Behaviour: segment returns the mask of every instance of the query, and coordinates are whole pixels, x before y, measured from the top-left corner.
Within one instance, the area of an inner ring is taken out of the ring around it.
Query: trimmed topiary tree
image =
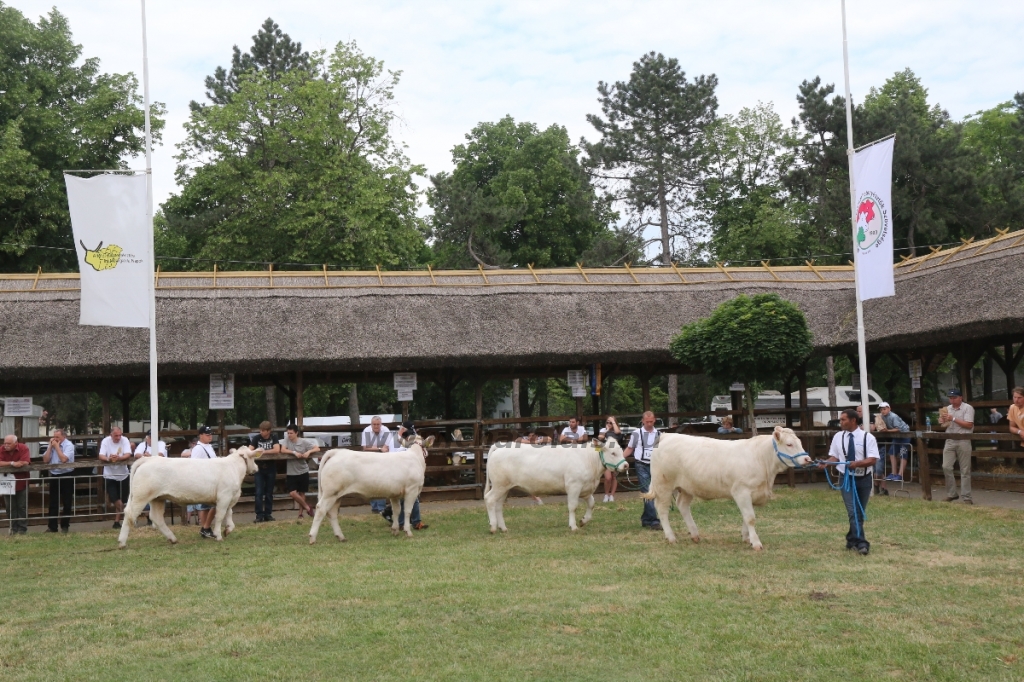
[[[753,382],[768,382],[783,378],[800,364],[812,351],[812,338],[804,314],[796,305],[775,294],[758,294],[751,296],[742,295],[723,303],[708,317],[684,326],[670,344],[670,352],[677,360],[691,368],[700,370],[711,378],[725,382],[742,381],[745,385],[746,400],[751,429],[755,433]]]

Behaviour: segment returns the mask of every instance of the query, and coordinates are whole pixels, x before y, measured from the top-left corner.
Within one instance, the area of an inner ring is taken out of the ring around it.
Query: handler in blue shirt
[[[840,477],[844,477],[847,466],[851,470],[853,477],[852,489],[843,486],[842,494],[849,518],[849,530],[846,536],[846,549],[855,549],[862,555],[869,554],[870,544],[865,538],[864,529],[864,517],[871,491],[873,467],[879,458],[877,442],[874,436],[865,432],[859,427],[857,412],[851,408],[841,411],[839,422],[841,431],[834,436],[829,452],[828,462],[841,462],[836,467]],[[827,464],[823,462],[818,466],[824,468]]]

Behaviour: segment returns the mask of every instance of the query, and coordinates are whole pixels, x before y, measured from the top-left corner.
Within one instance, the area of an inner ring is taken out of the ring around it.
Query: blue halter
[[[809,453],[805,452],[801,452],[794,455],[790,455],[780,452],[777,446],[775,438],[773,436],[772,441],[773,447],[776,455],[781,462],[788,467],[795,469],[816,468],[812,466],[801,465],[796,462],[797,458],[804,456],[810,457]]]

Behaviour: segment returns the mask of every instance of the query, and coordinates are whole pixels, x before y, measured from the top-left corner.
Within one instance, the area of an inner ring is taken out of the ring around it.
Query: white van
[[[814,427],[825,427],[831,418],[828,400],[828,387],[814,387],[807,389],[807,406],[813,410]],[[849,386],[836,386],[836,411],[851,407],[855,407],[860,404],[860,389]],[[764,391],[757,396],[754,409],[785,408],[785,397],[780,391]],[[769,414],[755,415],[757,429],[774,427],[776,425],[785,425],[785,413],[775,415]],[[712,401],[710,410],[732,410],[731,395],[717,395]],[[877,393],[869,389],[869,403],[873,409],[881,400]],[[797,408],[800,404],[800,391],[791,394],[791,405]],[[720,423],[722,416],[712,415],[711,422]],[[799,426],[799,419],[795,419],[794,424]]]

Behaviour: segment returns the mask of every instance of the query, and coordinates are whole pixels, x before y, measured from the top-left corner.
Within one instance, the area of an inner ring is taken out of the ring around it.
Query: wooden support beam
[[[641,379],[642,401],[643,411],[648,411],[651,409],[650,392],[650,375],[643,375]]]
[[[482,448],[483,444],[483,381],[477,381],[475,387],[475,403],[476,421],[474,424],[474,445],[478,448]],[[474,458],[476,490],[476,499],[482,499],[483,495],[484,474],[483,465],[483,449],[476,449]]]
[[[304,395],[303,372],[300,370],[295,372],[295,413],[296,411],[294,423],[301,435],[303,430],[304,408]]]

